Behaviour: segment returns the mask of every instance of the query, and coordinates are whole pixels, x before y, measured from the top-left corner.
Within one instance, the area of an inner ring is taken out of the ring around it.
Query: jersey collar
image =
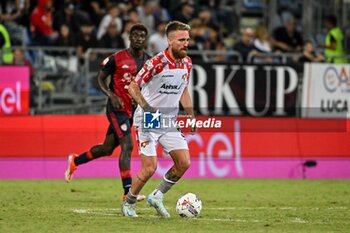
[[[170,55],[168,51],[169,47],[168,48],[163,51],[165,52],[163,52],[167,60],[173,65],[177,64],[176,63],[176,62]]]

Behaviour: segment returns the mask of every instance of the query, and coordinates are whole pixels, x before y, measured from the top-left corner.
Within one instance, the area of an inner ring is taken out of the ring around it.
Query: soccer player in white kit
[[[168,48],[149,59],[131,83],[128,91],[139,105],[134,114],[134,123],[137,135],[142,166],[141,169],[133,180],[132,185],[122,207],[122,215],[129,217],[137,217],[135,208],[137,196],[143,187],[156,170],[157,166],[157,159],[156,146],[159,142],[164,150],[169,153],[174,163],[174,165],[167,171],[158,187],[148,196],[147,201],[151,206],[155,208],[161,217],[171,217],[163,204],[163,196],[183,175],[190,166],[190,156],[187,143],[181,130],[177,129],[176,124],[168,124],[173,127],[162,127],[162,122],[158,122],[157,126],[153,128],[148,128],[145,121],[144,113],[152,112],[152,117],[151,121],[162,118],[175,123],[179,108],[179,101],[191,119],[195,119],[191,99],[187,87],[192,66],[192,61],[187,55],[188,46],[190,38],[189,35],[190,26],[178,21],[172,21],[166,25],[166,32],[168,43]],[[191,130],[192,134],[197,131],[194,125]]]

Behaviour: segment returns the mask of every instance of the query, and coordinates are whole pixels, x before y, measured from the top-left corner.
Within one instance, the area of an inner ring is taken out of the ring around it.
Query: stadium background
[[[92,28],[92,35],[98,35],[99,23],[107,13],[107,4],[116,2],[120,13],[119,17],[123,24],[120,34],[127,33],[127,26],[132,20],[132,10],[127,11],[128,7],[135,9],[141,23],[155,23],[149,27],[152,35],[156,30],[156,19],[166,21],[179,16],[182,8],[189,7],[194,11],[187,22],[197,26],[195,19],[205,20],[209,12],[212,20],[200,24],[202,41],[198,41],[188,52],[195,62],[190,86],[195,108],[200,117],[213,116],[223,121],[225,128],[217,131],[203,131],[194,136],[188,136],[192,159],[192,166],[185,178],[350,178],[350,155],[348,149],[350,138],[348,115],[350,64],[317,63],[303,64],[297,60],[301,52],[259,53],[246,58],[232,48],[240,39],[242,29],[249,27],[254,28],[260,24],[266,26],[270,35],[276,27],[281,26],[288,15],[293,14],[297,23],[297,30],[301,32],[304,40],[311,40],[315,47],[324,42],[325,33],[322,22],[328,14],[338,15],[338,25],[343,29],[345,52],[349,55],[349,1],[237,1],[187,1],[181,6],[170,1],[91,1],[99,4],[102,14],[98,15],[80,1],[55,1],[53,11],[53,31],[59,31],[59,20],[69,10],[82,18],[79,25],[71,26],[77,39],[80,27],[86,25]],[[29,31],[30,16],[36,5],[36,1],[21,1],[29,4],[20,19],[7,20],[3,17],[2,22],[8,29],[15,50],[23,53],[25,62],[5,64],[3,60],[0,70],[0,179],[15,178],[62,178],[67,156],[70,152],[80,153],[103,140],[107,124],[104,114],[105,97],[98,91],[95,80],[99,62],[108,54],[117,51],[111,47],[102,48],[99,40],[89,48],[77,43],[54,45],[54,35],[39,41]],[[118,148],[112,158],[102,158],[78,169],[76,177],[119,177],[117,169]],[[169,157],[159,149],[160,161],[156,176],[160,177],[170,164]],[[133,148],[132,171],[137,171],[140,165],[137,156],[137,148]],[[214,41],[209,40],[209,34],[218,31]],[[152,11],[150,18],[140,13]],[[2,7],[2,16],[8,8]]]

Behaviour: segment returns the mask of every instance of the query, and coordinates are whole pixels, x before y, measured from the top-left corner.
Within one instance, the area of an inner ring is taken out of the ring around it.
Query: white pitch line
[[[90,214],[94,215],[113,216],[120,216],[120,209],[114,208],[76,208],[71,211],[78,214]],[[205,208],[205,210],[258,210],[256,209],[263,210],[272,210],[270,209],[279,210],[293,210],[304,209],[319,210],[319,207],[312,208],[302,207],[304,208],[298,207],[255,207],[257,208],[249,207],[229,207],[225,208]],[[202,221],[210,221],[229,222],[252,223],[258,223],[262,221],[254,219],[250,220],[241,219],[221,218],[193,218],[191,219],[187,219],[185,220]],[[299,218],[290,219],[285,222],[292,223],[303,224],[307,223],[322,224],[329,224],[327,223],[318,221],[312,222]],[[347,210],[347,207],[329,207],[325,209],[332,210]],[[153,208],[138,208],[139,210],[146,211],[153,211]],[[142,217],[139,218],[160,218],[156,216],[148,216]]]
[[[237,222],[250,223],[254,223],[261,222],[258,220],[252,220],[234,219],[229,219],[211,218],[189,218],[185,220],[194,221],[211,221],[230,222]],[[74,213],[83,214],[102,215],[107,216],[118,216],[121,214],[119,213],[115,213],[99,212],[93,211],[90,209],[74,209],[72,210]],[[160,218],[157,216],[149,216],[145,217],[140,217],[141,219],[144,218]],[[152,210],[151,208],[147,208],[148,211],[148,209]],[[142,209],[147,209],[145,208],[144,208]]]
[[[218,210],[222,211],[229,210],[346,210],[349,208],[345,207],[324,207],[326,208],[318,207],[291,207],[285,206],[287,207],[206,207],[203,209],[208,210]],[[120,208],[94,208],[88,209],[90,208],[86,208],[81,210],[94,211],[120,211]],[[136,209],[145,211],[149,210],[152,210],[152,208],[138,208]]]
[[[290,220],[287,222],[294,223],[309,223],[309,222],[300,218],[296,218],[291,220]]]
[[[117,213],[113,213],[99,212],[94,211],[87,209],[74,209],[72,210],[74,213],[83,214],[87,214],[102,215],[108,215],[112,216],[117,215]]]

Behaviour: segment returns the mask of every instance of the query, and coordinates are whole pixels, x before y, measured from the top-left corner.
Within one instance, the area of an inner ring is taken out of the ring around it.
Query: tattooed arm
[[[132,81],[129,86],[129,90],[128,88],[129,93],[136,102],[141,106],[144,111],[151,112],[155,112],[158,110],[155,108],[151,107],[148,103],[144,98],[140,90],[140,87],[133,81]]]

